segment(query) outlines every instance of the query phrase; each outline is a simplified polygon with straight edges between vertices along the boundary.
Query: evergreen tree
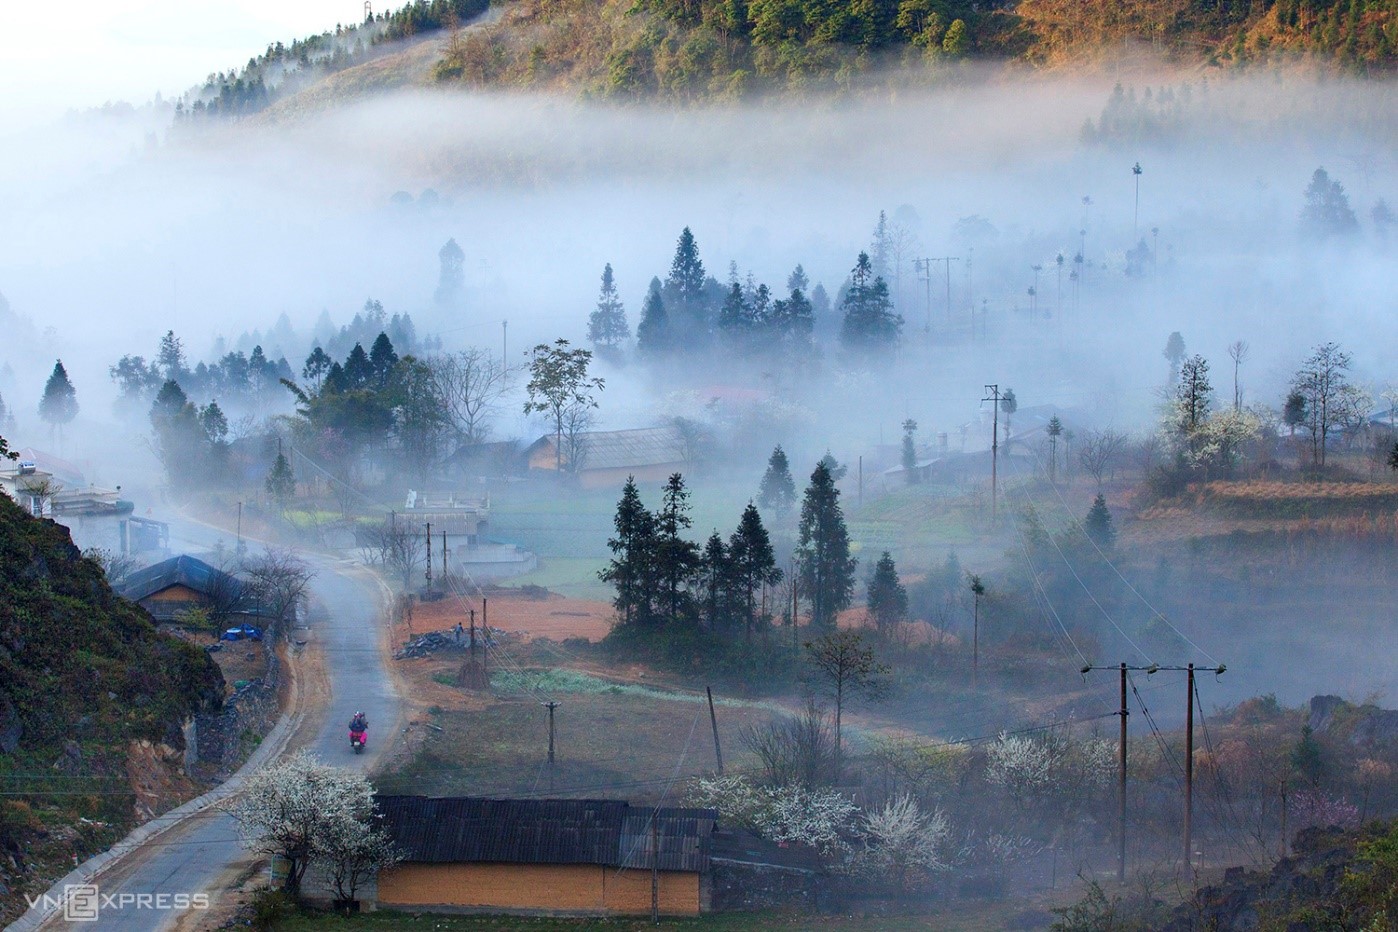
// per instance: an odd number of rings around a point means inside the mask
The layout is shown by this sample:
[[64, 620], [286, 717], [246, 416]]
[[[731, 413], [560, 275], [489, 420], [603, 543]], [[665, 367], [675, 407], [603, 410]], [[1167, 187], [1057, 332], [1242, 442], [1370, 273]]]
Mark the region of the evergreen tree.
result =
[[827, 464], [823, 460], [814, 470], [803, 500], [799, 531], [799, 551], [801, 566], [801, 587], [811, 602], [812, 622], [817, 629], [833, 628], [838, 612], [849, 606], [853, 591], [857, 561], [851, 557], [847, 530], [839, 503], [839, 492]]
[[851, 282], [842, 302], [843, 317], [840, 338], [846, 348], [853, 351], [888, 351], [897, 345], [904, 319], [893, 312], [887, 286], [883, 278], [875, 275], [868, 253], [861, 253], [851, 274]]
[[374, 365], [360, 343], [356, 342], [346, 359], [343, 369], [346, 382], [349, 390], [362, 390], [371, 387], [374, 382]]
[[371, 383], [376, 390], [382, 391], [387, 388], [399, 358], [390, 339], [385, 332], [380, 332], [372, 345], [369, 355], [369, 361], [372, 373]]
[[742, 286], [735, 281], [730, 286], [719, 313], [718, 322], [719, 330], [734, 348], [746, 349], [754, 326], [751, 307], [748, 302]]
[[283, 453], [279, 449], [275, 460], [265, 480], [265, 488], [268, 493], [278, 504], [283, 513], [295, 494], [296, 483], [291, 465]]
[[1186, 347], [1180, 332], [1176, 331], [1169, 335], [1163, 354], [1170, 364], [1171, 368], [1170, 383], [1174, 383], [1178, 377], [1180, 366], [1186, 355]]
[[901, 464], [907, 478], [907, 483], [912, 484], [918, 481], [916, 468], [917, 462], [915, 439], [915, 434], [918, 425], [916, 421], [910, 418], [903, 421], [902, 428], [904, 433], [902, 443]]
[[1007, 388], [1000, 398], [1000, 406], [1001, 412], [1004, 416], [1004, 432], [1006, 444], [1008, 446], [1011, 429], [1011, 418], [1018, 408], [1017, 400], [1013, 388]]
[[689, 227], [685, 227], [678, 239], [669, 275], [664, 286], [683, 303], [692, 306], [698, 305], [703, 299], [706, 274], [703, 264], [699, 256], [697, 243]]
[[1111, 516], [1103, 494], [1099, 493], [1096, 497], [1083, 522], [1083, 529], [1087, 536], [1099, 549], [1106, 550], [1112, 547], [1115, 541], [1116, 535]]
[[150, 420], [155, 433], [156, 447], [171, 484], [175, 486], [186, 486], [201, 480], [208, 441], [208, 436], [199, 416], [200, 412], [188, 399], [178, 383], [168, 379], [157, 394], [150, 411]]
[[170, 329], [161, 340], [156, 363], [161, 375], [168, 380], [182, 380], [188, 375], [186, 360], [181, 341], [176, 336]]
[[657, 526], [655, 516], [647, 510], [641, 500], [633, 477], [628, 477], [614, 520], [615, 535], [607, 543], [614, 557], [598, 575], [601, 580], [612, 584], [617, 589], [613, 604], [624, 624], [653, 624], [657, 619], [654, 600], [656, 592]]
[[657, 356], [669, 350], [672, 344], [671, 326], [662, 293], [662, 286], [659, 278], [653, 278], [643, 304], [641, 320], [637, 328], [637, 340], [638, 350], [644, 354]]
[[905, 588], [900, 582], [894, 561], [889, 551], [883, 551], [867, 587], [867, 606], [869, 614], [879, 628], [886, 630], [906, 619], [908, 612], [908, 597]]
[[1301, 215], [1303, 226], [1311, 235], [1322, 238], [1353, 233], [1358, 229], [1357, 219], [1342, 185], [1331, 178], [1323, 167], [1316, 169], [1305, 193], [1305, 205]]
[[847, 466], [838, 462], [833, 455], [828, 449], [820, 461], [820, 464], [824, 466], [834, 481], [838, 482], [846, 476], [848, 471]]
[[589, 317], [588, 338], [598, 350], [617, 351], [630, 336], [625, 310], [614, 281], [612, 266], [608, 262], [603, 270], [599, 295], [595, 309]]
[[733, 586], [734, 569], [729, 550], [718, 531], [714, 529], [702, 552], [699, 590], [702, 603], [702, 612], [711, 630], [718, 630], [726, 626], [732, 618]]
[[216, 449], [226, 445], [229, 428], [228, 422], [216, 400], [212, 400], [199, 412], [199, 421], [209, 444]]
[[762, 507], [775, 511], [779, 517], [783, 517], [790, 512], [796, 501], [796, 491], [787, 456], [782, 447], [778, 444], [769, 458], [768, 465], [761, 481], [758, 500]]
[[678, 239], [670, 271], [664, 286], [667, 313], [674, 347], [703, 345], [709, 335], [709, 309], [707, 300], [706, 273], [698, 252], [697, 242], [687, 226]]
[[692, 618], [693, 600], [688, 585], [700, 563], [700, 551], [698, 546], [681, 535], [691, 527], [689, 495], [681, 473], [674, 473], [668, 480], [663, 494], [662, 505], [656, 521], [656, 565], [664, 599], [664, 605], [669, 622], [674, 623]]
[[56, 362], [49, 378], [46, 383], [39, 405], [39, 415], [61, 434], [62, 426], [73, 421], [79, 410], [75, 389], [69, 379], [61, 360]]
[[439, 250], [439, 281], [434, 295], [437, 305], [448, 306], [458, 304], [464, 284], [464, 253], [452, 237]]
[[802, 265], [798, 264], [788, 277], [787, 284], [788, 291], [799, 291], [804, 292], [809, 289], [809, 279]]
[[880, 210], [871, 241], [869, 254], [874, 275], [887, 281], [890, 277], [891, 269], [892, 237], [885, 210]]
[[777, 566], [770, 539], [755, 505], [749, 502], [741, 517], [739, 526], [730, 539], [728, 551], [745, 603], [744, 615], [747, 641], [751, 643], [753, 629], [756, 621], [757, 593], [763, 585], [774, 585], [784, 576]]
[[812, 304], [800, 289], [793, 289], [786, 300], [779, 300], [774, 303], [769, 326], [778, 349], [794, 360], [809, 360], [813, 353], [814, 312]]

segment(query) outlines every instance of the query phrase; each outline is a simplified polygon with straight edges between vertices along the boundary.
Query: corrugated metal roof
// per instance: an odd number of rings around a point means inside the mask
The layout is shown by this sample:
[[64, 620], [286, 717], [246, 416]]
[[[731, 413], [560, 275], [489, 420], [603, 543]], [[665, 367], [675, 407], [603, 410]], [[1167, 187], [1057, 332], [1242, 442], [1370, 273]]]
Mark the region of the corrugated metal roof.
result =
[[[628, 430], [587, 432], [580, 435], [582, 454], [581, 470], [633, 468], [683, 463], [685, 459], [685, 444], [681, 432], [672, 426]], [[535, 448], [542, 446], [553, 449], [554, 435], [546, 435], [536, 442]]]
[[[383, 824], [408, 862], [477, 862], [585, 864], [651, 868], [651, 808], [632, 809], [627, 802], [607, 800], [518, 800], [460, 797], [382, 796], [376, 797]], [[715, 810], [662, 808], [657, 819], [660, 870], [702, 871], [708, 868], [709, 842], [718, 815]]]
[[131, 573], [124, 579], [119, 594], [132, 601], [139, 601], [174, 585], [182, 585], [201, 593], [210, 594], [217, 587], [228, 586], [227, 592], [235, 598], [243, 589], [242, 583], [235, 578], [196, 558], [188, 555], [180, 555]]

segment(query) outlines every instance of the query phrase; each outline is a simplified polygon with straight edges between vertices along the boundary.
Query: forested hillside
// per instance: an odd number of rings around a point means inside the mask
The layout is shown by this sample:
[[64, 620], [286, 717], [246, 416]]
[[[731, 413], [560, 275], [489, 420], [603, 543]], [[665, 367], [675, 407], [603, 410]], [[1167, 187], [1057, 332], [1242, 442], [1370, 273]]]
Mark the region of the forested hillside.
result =
[[[176, 103], [176, 119], [235, 118], [254, 114], [335, 74], [393, 59], [407, 44], [433, 37], [443, 48], [427, 79], [438, 83], [542, 89], [609, 98], [658, 97], [671, 100], [737, 98], [755, 92], [851, 87], [896, 68], [896, 82], [935, 78], [949, 66], [965, 60], [1069, 67], [1137, 48], [1185, 65], [1226, 67], [1297, 62], [1342, 73], [1381, 74], [1392, 70], [1398, 45], [1398, 0], [859, 0], [498, 0], [496, 18], [463, 28], [492, 5], [486, 0], [420, 0], [407, 6], [287, 44], [278, 42], [242, 67], [215, 74]], [[389, 70], [388, 80], [423, 81], [420, 69]]]
[[197, 711], [219, 701], [223, 691], [222, 676], [207, 654], [182, 641], [159, 633], [145, 610], [114, 595], [97, 563], [81, 556], [64, 527], [31, 517], [6, 496], [0, 494], [0, 921], [24, 906], [21, 892], [36, 893], [74, 862], [106, 848], [136, 822], [138, 802], [132, 779], [166, 757], [178, 768], [182, 723]]

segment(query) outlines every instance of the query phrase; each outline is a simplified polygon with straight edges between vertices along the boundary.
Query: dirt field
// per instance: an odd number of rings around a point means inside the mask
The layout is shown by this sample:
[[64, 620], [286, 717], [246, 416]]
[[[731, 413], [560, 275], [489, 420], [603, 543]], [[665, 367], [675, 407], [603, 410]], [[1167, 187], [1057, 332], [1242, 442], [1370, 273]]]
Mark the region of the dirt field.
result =
[[[570, 638], [583, 638], [594, 642], [602, 640], [610, 631], [613, 608], [608, 602], [570, 598], [551, 593], [541, 597], [531, 596], [517, 589], [487, 589], [489, 627], [517, 635], [526, 640], [545, 638], [560, 641]], [[452, 628], [458, 621], [469, 626], [468, 609], [475, 609], [477, 626], [482, 620], [480, 599], [467, 600], [449, 597], [440, 601], [413, 604], [411, 631], [416, 634]], [[409, 635], [405, 625], [400, 635]]]

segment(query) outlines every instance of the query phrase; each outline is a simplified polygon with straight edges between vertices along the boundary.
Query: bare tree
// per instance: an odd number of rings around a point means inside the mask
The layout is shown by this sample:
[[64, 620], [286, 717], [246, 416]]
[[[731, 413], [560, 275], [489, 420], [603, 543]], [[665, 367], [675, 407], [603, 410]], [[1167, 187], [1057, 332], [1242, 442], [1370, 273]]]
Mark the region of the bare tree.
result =
[[576, 476], [585, 466], [588, 453], [588, 441], [586, 434], [595, 423], [595, 418], [592, 407], [574, 406], [563, 411], [562, 426], [562, 449], [564, 460], [564, 470]]
[[507, 368], [484, 349], [473, 347], [456, 353], [432, 357], [428, 361], [437, 390], [446, 409], [446, 414], [460, 443], [466, 445], [483, 443], [489, 434], [490, 421], [506, 388]]
[[1241, 365], [1247, 361], [1250, 351], [1249, 343], [1238, 339], [1228, 346], [1228, 353], [1234, 364], [1234, 407], [1235, 411], [1241, 410], [1241, 396], [1239, 380], [1239, 370]]
[[284, 622], [294, 617], [296, 608], [307, 595], [310, 582], [315, 575], [304, 561], [291, 550], [269, 546], [264, 553], [244, 562], [242, 569], [250, 591], [250, 597], [261, 608], [267, 611], [275, 621]]
[[423, 533], [411, 522], [391, 516], [380, 525], [359, 531], [360, 546], [367, 563], [380, 566], [400, 579], [405, 590], [411, 585], [414, 572], [423, 562], [425, 545]]
[[818, 707], [813, 700], [808, 700], [805, 710], [798, 716], [780, 716], [760, 725], [743, 725], [739, 732], [742, 744], [762, 762], [764, 781], [773, 786], [799, 785], [812, 788], [832, 783], [839, 776], [833, 729], [830, 716]]
[[893, 285], [894, 303], [901, 308], [902, 304], [901, 281], [901, 266], [921, 250], [921, 245], [916, 235], [906, 227], [895, 222], [889, 224], [887, 245], [889, 254], [893, 261], [894, 280]]
[[865, 645], [862, 635], [856, 631], [845, 629], [831, 632], [806, 645], [806, 659], [815, 689], [829, 696], [835, 707], [835, 748], [837, 760], [841, 751], [842, 716], [845, 707], [857, 699], [880, 702], [887, 698], [890, 686], [889, 668], [875, 659], [873, 650]]
[[1329, 434], [1347, 419], [1347, 408], [1355, 399], [1347, 375], [1352, 363], [1352, 356], [1331, 341], [1318, 347], [1293, 377], [1293, 388], [1304, 398], [1306, 424], [1311, 435], [1313, 460], [1322, 470], [1326, 463], [1326, 451]]
[[1115, 464], [1128, 445], [1126, 435], [1111, 429], [1085, 431], [1079, 443], [1077, 451], [1079, 461], [1094, 478], [1099, 489], [1102, 485], [1104, 477], [1109, 471], [1114, 472]]
[[32, 514], [43, 518], [48, 512], [52, 501], [64, 488], [62, 484], [49, 475], [36, 475], [32, 474], [21, 479], [17, 486], [17, 491], [28, 498], [27, 505]]
[[91, 547], [82, 552], [83, 557], [95, 562], [103, 571], [109, 586], [114, 588], [120, 585], [124, 580], [136, 567], [136, 562], [132, 557], [102, 547]]

